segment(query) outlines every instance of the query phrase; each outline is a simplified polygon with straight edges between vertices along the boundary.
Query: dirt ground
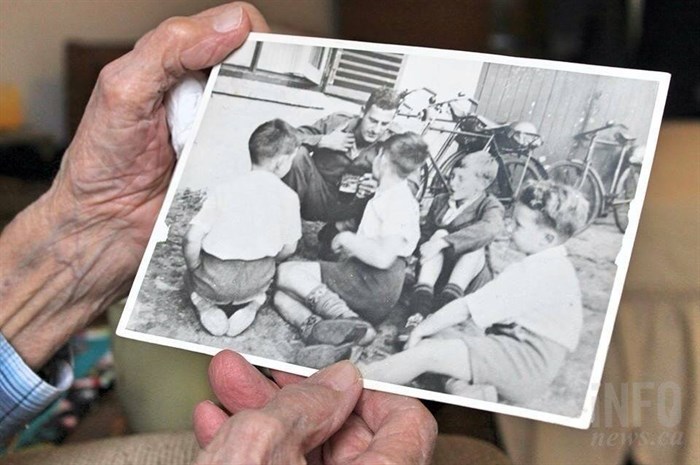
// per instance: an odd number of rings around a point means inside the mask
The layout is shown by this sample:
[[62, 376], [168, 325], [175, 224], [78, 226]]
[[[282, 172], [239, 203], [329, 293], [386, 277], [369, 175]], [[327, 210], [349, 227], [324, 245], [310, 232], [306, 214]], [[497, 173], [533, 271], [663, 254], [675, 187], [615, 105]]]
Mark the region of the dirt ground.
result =
[[[170, 227], [168, 240], [157, 245], [147, 272], [138, 300], [137, 306], [128, 324], [129, 329], [136, 331], [214, 347], [229, 348], [244, 353], [292, 363], [295, 353], [304, 345], [296, 331], [290, 326], [268, 305], [263, 307], [250, 328], [237, 337], [218, 337], [208, 334], [200, 325], [183, 288], [184, 259], [181, 252], [181, 242], [185, 227], [201, 205], [204, 196], [199, 192], [186, 189], [178, 193], [172, 205], [167, 220]], [[604, 219], [567, 243], [570, 257], [577, 270], [582, 287], [584, 310], [584, 324], [580, 342], [575, 352], [570, 354], [566, 363], [548, 391], [523, 407], [568, 416], [579, 416], [585, 397], [616, 269], [614, 260], [623, 238], [611, 221]], [[358, 360], [369, 361], [381, 358], [396, 351], [393, 342], [399, 327], [403, 327], [407, 314], [405, 302], [408, 296], [404, 295], [389, 319], [378, 328], [378, 336], [372, 344], [354, 355]], [[305, 222], [303, 238], [294, 259], [314, 260], [318, 255], [317, 232], [321, 224]], [[507, 239], [503, 237], [491, 245], [491, 262], [495, 272], [499, 272], [512, 261], [520, 259], [521, 255], [508, 247]]]

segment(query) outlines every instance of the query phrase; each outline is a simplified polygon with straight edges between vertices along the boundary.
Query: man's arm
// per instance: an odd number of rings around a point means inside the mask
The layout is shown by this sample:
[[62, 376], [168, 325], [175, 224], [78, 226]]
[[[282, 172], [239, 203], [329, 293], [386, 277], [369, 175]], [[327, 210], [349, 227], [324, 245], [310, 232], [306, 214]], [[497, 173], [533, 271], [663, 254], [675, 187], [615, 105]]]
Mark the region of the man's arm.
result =
[[312, 151], [317, 148], [324, 148], [343, 152], [348, 150], [354, 145], [354, 137], [352, 133], [346, 130], [346, 123], [351, 117], [341, 114], [331, 114], [315, 122], [314, 124], [297, 128], [302, 144]]
[[379, 239], [373, 239], [349, 232], [342, 232], [335, 237], [333, 241], [333, 246], [334, 250], [342, 250], [366, 264], [381, 269], [388, 269], [398, 257], [399, 252], [406, 242], [404, 238], [400, 236], [390, 236]]

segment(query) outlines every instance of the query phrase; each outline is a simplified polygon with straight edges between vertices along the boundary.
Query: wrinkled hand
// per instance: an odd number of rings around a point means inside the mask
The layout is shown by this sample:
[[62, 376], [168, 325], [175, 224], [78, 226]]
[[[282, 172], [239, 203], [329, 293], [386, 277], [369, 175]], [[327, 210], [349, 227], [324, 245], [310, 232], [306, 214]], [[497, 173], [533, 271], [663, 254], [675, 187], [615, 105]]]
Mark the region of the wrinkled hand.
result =
[[370, 391], [363, 391], [359, 372], [350, 362], [341, 362], [319, 372], [307, 379], [279, 372], [273, 372], [274, 382], [266, 378], [239, 355], [229, 351], [223, 351], [212, 359], [209, 372], [212, 388], [223, 406], [231, 415], [208, 401], [199, 404], [194, 411], [195, 436], [203, 449], [196, 463], [335, 464], [357, 464], [382, 463], [429, 464], [437, 431], [435, 421], [422, 404], [414, 399]]
[[168, 19], [138, 41], [133, 51], [106, 66], [101, 73], [75, 138], [68, 149], [57, 180], [77, 208], [94, 221], [104, 221], [130, 238], [128, 259], [138, 262], [149, 236], [169, 182], [174, 162], [163, 102], [164, 93], [187, 71], [209, 67], [217, 63], [242, 44], [250, 30], [266, 30], [267, 26], [257, 10], [245, 3], [233, 3], [208, 10], [191, 17]]
[[361, 177], [358, 183], [358, 188], [356, 194], [356, 198], [361, 199], [367, 198], [375, 193], [378, 187], [378, 181], [373, 177], [371, 173], [367, 173]]
[[321, 137], [318, 143], [318, 147], [338, 151], [345, 152], [349, 150], [354, 146], [355, 140], [352, 133], [338, 129]]
[[[66, 151], [59, 171], [49, 191], [17, 218], [2, 234], [6, 245], [0, 271], [0, 277], [11, 276], [15, 283], [2, 289], [0, 326], [8, 339], [30, 367], [39, 368], [77, 331], [115, 299], [123, 295], [130, 285], [146, 246], [172, 174], [174, 160], [163, 102], [165, 94], [186, 72], [213, 66], [242, 44], [250, 30], [266, 30], [267, 26], [257, 10], [244, 2], [218, 6], [192, 17], [168, 19], [138, 41], [133, 50], [105, 67], [101, 72], [75, 137]], [[35, 237], [20, 249], [10, 244], [25, 232]]]

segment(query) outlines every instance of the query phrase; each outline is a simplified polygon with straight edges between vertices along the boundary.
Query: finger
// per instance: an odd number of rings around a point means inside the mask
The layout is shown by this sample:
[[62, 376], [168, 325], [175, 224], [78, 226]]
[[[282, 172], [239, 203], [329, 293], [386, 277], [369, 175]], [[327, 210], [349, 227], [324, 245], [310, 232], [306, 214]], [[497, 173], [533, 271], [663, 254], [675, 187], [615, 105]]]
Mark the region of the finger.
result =
[[286, 433], [287, 443], [291, 449], [300, 448], [303, 455], [324, 442], [341, 427], [351, 413], [362, 391], [362, 385], [359, 371], [351, 362], [343, 361], [322, 370], [305, 380], [299, 381], [292, 376], [278, 376], [281, 382], [289, 382], [263, 411], [279, 419], [290, 428]]
[[301, 463], [305, 455], [325, 441], [341, 427], [354, 408], [362, 390], [360, 374], [353, 364], [344, 360], [318, 372], [306, 380], [285, 386], [265, 408], [254, 410], [245, 410], [235, 415], [221, 427], [217, 435], [199, 457], [199, 463], [283, 463]]
[[275, 370], [271, 370], [271, 374], [275, 382], [278, 386], [283, 387], [291, 384], [295, 384], [301, 382], [306, 378], [301, 376], [289, 373], [279, 371]]
[[213, 391], [220, 402], [229, 412], [236, 413], [245, 409], [260, 408], [266, 405], [278, 392], [279, 388], [240, 355], [227, 349], [218, 353], [212, 360], [209, 367], [209, 380]]
[[255, 17], [257, 27], [265, 28], [257, 10], [248, 4], [237, 2], [206, 11], [197, 16], [170, 18], [139, 40], [132, 51], [106, 66], [100, 74], [96, 88], [97, 95], [108, 102], [111, 112], [120, 107], [128, 108], [136, 118], [149, 114], [160, 101], [164, 93], [188, 70], [197, 70], [213, 66], [242, 44], [253, 26], [251, 17]]
[[362, 456], [358, 463], [399, 463], [426, 464], [430, 462], [434, 445], [437, 435], [437, 424], [435, 420], [422, 403], [415, 399], [375, 391], [365, 390], [359, 401], [355, 411], [375, 434], [367, 450]]
[[350, 463], [365, 453], [372, 440], [374, 434], [362, 418], [355, 414], [352, 414], [342, 427], [323, 447], [323, 463], [332, 465], [335, 464], [345, 464]]
[[195, 436], [201, 448], [207, 446], [215, 436], [221, 426], [229, 417], [226, 413], [210, 401], [204, 401], [197, 405], [193, 413], [193, 423]]

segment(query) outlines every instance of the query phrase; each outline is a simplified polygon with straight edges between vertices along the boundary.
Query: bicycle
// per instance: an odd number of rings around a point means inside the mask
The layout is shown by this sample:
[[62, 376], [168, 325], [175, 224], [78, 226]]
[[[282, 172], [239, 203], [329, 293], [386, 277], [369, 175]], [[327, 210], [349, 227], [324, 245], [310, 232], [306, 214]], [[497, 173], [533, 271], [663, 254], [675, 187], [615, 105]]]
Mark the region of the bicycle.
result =
[[[430, 154], [429, 161], [422, 168], [417, 197], [421, 202], [426, 196], [433, 197], [439, 193], [451, 191], [448, 180], [455, 165], [466, 155], [478, 150], [488, 151], [497, 162], [499, 167], [496, 179], [489, 189], [504, 205], [509, 206], [517, 196], [523, 185], [529, 180], [548, 179], [548, 173], [540, 161], [533, 156], [533, 151], [543, 143], [533, 124], [525, 123], [533, 129], [523, 130], [523, 122], [497, 124], [476, 113], [478, 101], [463, 94], [453, 98], [438, 102], [434, 91], [425, 87], [404, 92], [403, 102], [408, 95], [422, 91], [429, 94], [428, 105], [417, 112], [405, 113], [400, 111], [399, 115], [411, 118], [418, 118], [424, 123], [420, 134], [424, 135], [431, 131], [448, 135], [434, 155]], [[468, 101], [469, 107], [466, 111], [457, 106], [460, 101]], [[402, 108], [413, 110], [409, 105], [403, 103]], [[448, 123], [450, 127], [444, 127], [436, 123]], [[450, 153], [451, 148], [455, 143], [458, 148]]]
[[[596, 219], [607, 215], [612, 208], [616, 225], [621, 233], [625, 232], [629, 222], [629, 206], [634, 197], [639, 178], [641, 163], [637, 158], [643, 151], [641, 147], [636, 144], [636, 138], [630, 136], [625, 132], [629, 129], [623, 124], [609, 121], [603, 126], [576, 134], [574, 138], [578, 144], [588, 142], [585, 156], [583, 160], [573, 158], [553, 163], [548, 169], [550, 177], [554, 180], [577, 188], [588, 200], [590, 204], [588, 218], [584, 228], [590, 226]], [[593, 165], [597, 146], [609, 146], [617, 148], [618, 157], [609, 189], [605, 185], [601, 176]], [[615, 133], [612, 140], [604, 138], [601, 133], [614, 128], [620, 128]]]

